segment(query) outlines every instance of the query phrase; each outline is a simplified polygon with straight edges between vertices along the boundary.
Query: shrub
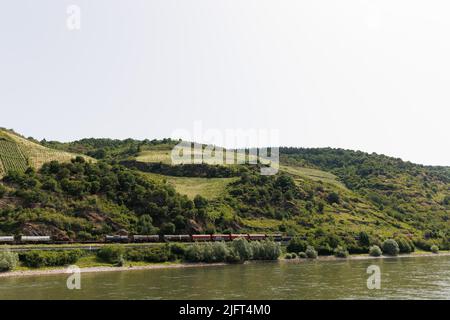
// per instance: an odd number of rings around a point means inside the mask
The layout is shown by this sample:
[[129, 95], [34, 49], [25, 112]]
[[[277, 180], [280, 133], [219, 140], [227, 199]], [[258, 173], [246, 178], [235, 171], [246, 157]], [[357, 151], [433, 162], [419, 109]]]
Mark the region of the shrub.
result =
[[173, 244], [170, 244], [170, 254], [176, 258], [182, 258], [185, 256], [186, 246], [183, 244], [176, 243], [171, 243]]
[[316, 259], [318, 257], [318, 253], [317, 252], [314, 248], [315, 247], [309, 246], [308, 246], [305, 252], [305, 253], [307, 257], [308, 258], [312, 259]]
[[203, 251], [204, 253], [204, 251], [199, 243], [194, 243], [193, 245], [189, 246], [188, 247], [185, 252], [185, 259], [190, 262], [200, 262], [204, 261]]
[[400, 251], [399, 247], [396, 241], [392, 239], [388, 239], [384, 241], [382, 245], [382, 250], [384, 254], [388, 255], [397, 256]]
[[44, 251], [34, 250], [32, 251], [24, 252], [19, 254], [19, 260], [26, 266], [34, 268], [44, 267], [51, 266], [62, 266], [72, 264], [76, 262], [82, 255], [82, 250], [58, 251]]
[[266, 240], [262, 241], [255, 241], [250, 243], [252, 254], [252, 259], [257, 260], [277, 260], [281, 253], [281, 249], [279, 244], [273, 241], [269, 240]]
[[170, 260], [170, 251], [169, 247], [165, 246], [154, 246], [156, 247], [138, 248], [130, 249], [126, 251], [126, 259], [132, 261], [158, 262], [165, 262]]
[[251, 246], [247, 240], [242, 238], [234, 239], [231, 243], [231, 247], [236, 253], [240, 258], [241, 262], [242, 261], [250, 260], [252, 257], [252, 250]]
[[335, 256], [340, 258], [344, 258], [348, 257], [349, 253], [346, 248], [342, 246], [339, 246], [334, 249], [334, 254]]
[[5, 251], [0, 251], [0, 272], [10, 271], [14, 269], [17, 266], [19, 259], [17, 254], [12, 252], [9, 250], [3, 250]]
[[430, 249], [432, 253], [438, 254], [439, 252], [439, 247], [436, 245], [432, 245]]
[[303, 259], [307, 258], [307, 256], [305, 252], [299, 252], [298, 257], [302, 259]]
[[215, 262], [225, 262], [230, 251], [226, 244], [223, 242], [212, 243], [212, 256], [213, 254], [212, 261]]
[[291, 253], [292, 252], [298, 253], [299, 252], [303, 252], [306, 250], [307, 246], [307, 242], [303, 240], [298, 237], [293, 237], [289, 242], [289, 243], [287, 247], [287, 252]]
[[285, 259], [289, 259], [288, 260], [292, 259], [292, 255], [289, 253], [288, 252], [285, 256]]
[[106, 262], [116, 264], [124, 258], [125, 253], [125, 249], [123, 246], [117, 245], [108, 245], [103, 247], [97, 251], [97, 257], [102, 260]]
[[377, 257], [382, 255], [382, 252], [379, 246], [375, 245], [373, 246], [371, 246], [369, 250], [369, 255], [372, 256]]
[[429, 251], [430, 251], [431, 247], [434, 244], [431, 241], [422, 239], [416, 239], [414, 242], [415, 246], [422, 250]]
[[400, 253], [410, 253], [414, 251], [415, 249], [413, 242], [411, 240], [404, 237], [399, 237], [401, 238], [397, 238], [396, 241], [397, 242], [399, 247]]

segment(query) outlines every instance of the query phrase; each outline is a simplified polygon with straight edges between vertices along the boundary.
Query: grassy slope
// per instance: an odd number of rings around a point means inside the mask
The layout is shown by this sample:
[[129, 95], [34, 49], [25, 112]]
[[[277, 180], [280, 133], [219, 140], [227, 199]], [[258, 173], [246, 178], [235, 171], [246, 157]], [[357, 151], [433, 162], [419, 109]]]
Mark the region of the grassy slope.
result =
[[[36, 169], [40, 168], [45, 162], [49, 162], [55, 160], [61, 162], [66, 162], [72, 159], [78, 155], [75, 154], [56, 150], [45, 147], [37, 143], [31, 141], [19, 135], [14, 133], [7, 130], [0, 129], [0, 139], [2, 139], [8, 143], [13, 143], [25, 159], [28, 165]], [[0, 167], [0, 176], [2, 176], [6, 170], [4, 162]], [[85, 156], [84, 157], [92, 161], [93, 159]], [[9, 156], [1, 154], [0, 156]]]
[[145, 173], [145, 175], [152, 179], [160, 181], [165, 181], [174, 187], [178, 193], [185, 195], [192, 199], [197, 195], [200, 195], [207, 199], [213, 199], [218, 197], [222, 195], [226, 190], [227, 185], [232, 182], [236, 181], [239, 178], [203, 178], [183, 177], [179, 177], [167, 176], [158, 174], [150, 173]]

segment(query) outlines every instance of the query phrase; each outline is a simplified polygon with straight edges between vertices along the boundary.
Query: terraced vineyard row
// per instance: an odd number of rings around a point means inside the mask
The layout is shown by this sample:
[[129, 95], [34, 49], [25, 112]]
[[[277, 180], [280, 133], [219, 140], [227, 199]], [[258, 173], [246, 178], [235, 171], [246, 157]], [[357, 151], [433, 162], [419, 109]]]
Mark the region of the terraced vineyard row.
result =
[[[74, 158], [76, 155], [62, 151], [50, 149], [31, 141], [13, 133], [6, 131], [0, 131], [0, 140], [3, 136], [5, 140], [13, 142], [27, 161], [28, 165], [38, 170], [44, 163], [52, 161], [67, 162]], [[84, 157], [92, 161], [94, 160], [90, 158]]]
[[9, 171], [25, 171], [28, 166], [27, 160], [17, 145], [13, 142], [4, 139], [0, 139], [0, 158], [2, 165], [3, 174]]

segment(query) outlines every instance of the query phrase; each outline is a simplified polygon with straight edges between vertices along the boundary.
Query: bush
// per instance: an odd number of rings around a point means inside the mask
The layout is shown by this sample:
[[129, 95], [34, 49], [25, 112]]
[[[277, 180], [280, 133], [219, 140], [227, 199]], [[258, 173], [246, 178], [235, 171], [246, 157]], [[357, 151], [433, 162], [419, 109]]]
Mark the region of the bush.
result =
[[346, 248], [342, 246], [339, 246], [334, 249], [334, 254], [335, 256], [340, 258], [344, 258], [348, 257], [349, 253]]
[[269, 240], [265, 240], [263, 241], [258, 241], [250, 242], [250, 245], [252, 253], [252, 259], [255, 260], [277, 260], [281, 253], [281, 249], [279, 244], [273, 241]]
[[188, 247], [185, 252], [185, 260], [189, 261], [190, 262], [200, 262], [204, 261], [204, 257], [203, 250], [202, 246], [198, 243], [194, 243], [193, 245], [188, 246]]
[[4, 272], [13, 270], [17, 265], [19, 260], [18, 255], [14, 253], [9, 250], [3, 250], [5, 251], [0, 251], [0, 272]]
[[170, 254], [176, 258], [182, 258], [185, 256], [186, 246], [183, 244], [176, 243], [171, 243], [173, 244], [170, 244]]
[[414, 251], [415, 249], [413, 242], [411, 240], [404, 237], [399, 237], [401, 238], [397, 238], [396, 241], [397, 242], [399, 247], [400, 253], [410, 253]]
[[318, 257], [318, 253], [317, 252], [314, 248], [315, 247], [309, 246], [308, 246], [305, 252], [305, 253], [307, 257], [308, 258], [312, 259], [316, 259]]
[[19, 260], [26, 266], [34, 268], [44, 267], [51, 266], [61, 266], [73, 264], [82, 256], [82, 250], [56, 251], [44, 251], [34, 250], [32, 251], [24, 252], [19, 254]]
[[400, 251], [399, 246], [395, 240], [391, 239], [388, 239], [384, 241], [382, 245], [382, 250], [384, 254], [388, 255], [397, 256]]
[[382, 252], [379, 246], [375, 245], [373, 246], [371, 246], [369, 250], [369, 254], [370, 256], [377, 257], [382, 255]]
[[436, 245], [432, 245], [430, 249], [432, 253], [438, 254], [439, 252], [439, 247]]
[[307, 242], [303, 240], [298, 237], [293, 237], [289, 242], [289, 243], [287, 247], [287, 252], [291, 253], [292, 252], [298, 253], [299, 252], [303, 252], [306, 250], [307, 246]]
[[108, 245], [103, 247], [97, 251], [97, 257], [102, 260], [109, 263], [116, 264], [120, 262], [124, 257], [125, 253], [125, 249], [123, 246], [117, 245]]
[[292, 255], [289, 253], [288, 252], [285, 256], [285, 259], [289, 259], [288, 260], [292, 259]]
[[241, 261], [244, 261], [252, 259], [252, 250], [251, 246], [247, 240], [242, 238], [234, 239], [231, 243], [231, 249], [235, 251], [238, 256], [239, 256]]
[[158, 262], [165, 262], [170, 260], [170, 251], [169, 247], [165, 246], [154, 246], [156, 247], [138, 248], [130, 249], [126, 251], [126, 259], [132, 261]]
[[298, 257], [302, 259], [303, 259], [307, 258], [307, 256], [305, 252], [299, 252]]

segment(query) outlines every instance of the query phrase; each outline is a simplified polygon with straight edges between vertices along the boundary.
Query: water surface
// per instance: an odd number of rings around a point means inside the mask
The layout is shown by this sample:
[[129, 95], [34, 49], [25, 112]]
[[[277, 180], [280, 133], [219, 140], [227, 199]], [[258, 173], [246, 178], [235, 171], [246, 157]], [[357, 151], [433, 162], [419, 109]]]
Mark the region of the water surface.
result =
[[[81, 274], [81, 290], [68, 290], [66, 286], [67, 275], [55, 275], [0, 278], [0, 299], [394, 299], [450, 299], [450, 257], [427, 257], [362, 260], [281, 262], [187, 268], [165, 269]], [[371, 290], [367, 289], [367, 267], [374, 264], [379, 265], [381, 272], [381, 290]]]

